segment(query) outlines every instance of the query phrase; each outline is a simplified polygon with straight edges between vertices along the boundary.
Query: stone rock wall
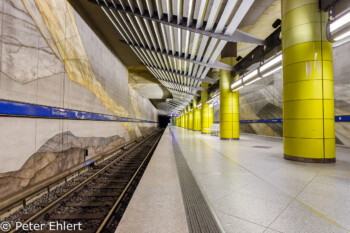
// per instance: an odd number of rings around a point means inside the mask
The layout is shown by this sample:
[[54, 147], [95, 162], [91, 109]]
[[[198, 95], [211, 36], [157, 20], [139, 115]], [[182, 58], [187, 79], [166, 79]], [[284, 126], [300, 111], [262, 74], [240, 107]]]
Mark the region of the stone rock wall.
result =
[[[118, 58], [113, 55], [69, 4], [67, 0], [1, 0], [0, 5], [0, 100], [14, 101], [103, 114], [114, 115], [152, 121], [157, 121], [157, 111], [148, 99], [144, 98], [128, 85], [128, 71]], [[0, 161], [0, 198], [5, 198], [9, 195], [56, 175], [84, 161], [83, 153], [85, 148], [89, 150], [89, 159], [94, 156], [153, 130], [157, 125], [153, 123], [124, 123], [112, 121], [98, 121], [34, 118], [23, 118], [0, 116]]]
[[[31, 155], [19, 170], [3, 173], [0, 174], [0, 199], [8, 196], [25, 188], [38, 183], [48, 178], [56, 175], [84, 162], [85, 159], [89, 159], [97, 155], [124, 144], [125, 143], [125, 139], [118, 136], [114, 136], [105, 138], [101, 137], [77, 137], [70, 132], [65, 132], [56, 135], [50, 139], [35, 153]], [[85, 148], [89, 150], [89, 158], [84, 158]]]

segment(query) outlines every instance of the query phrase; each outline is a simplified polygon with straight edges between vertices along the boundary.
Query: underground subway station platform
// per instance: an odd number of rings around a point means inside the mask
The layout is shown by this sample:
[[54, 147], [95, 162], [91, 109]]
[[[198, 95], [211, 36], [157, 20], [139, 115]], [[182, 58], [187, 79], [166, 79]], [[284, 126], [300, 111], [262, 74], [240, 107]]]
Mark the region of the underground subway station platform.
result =
[[220, 233], [350, 233], [350, 0], [0, 0], [0, 232], [85, 233]]

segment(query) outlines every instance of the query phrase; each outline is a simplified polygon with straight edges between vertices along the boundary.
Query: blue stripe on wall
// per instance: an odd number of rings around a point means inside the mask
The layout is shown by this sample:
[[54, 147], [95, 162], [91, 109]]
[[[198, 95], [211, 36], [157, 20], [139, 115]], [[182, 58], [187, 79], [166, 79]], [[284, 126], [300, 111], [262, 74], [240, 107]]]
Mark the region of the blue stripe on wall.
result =
[[349, 122], [350, 120], [350, 115], [344, 115], [342, 116], [335, 116], [335, 121], [338, 122]]
[[8, 101], [0, 100], [0, 115], [5, 116], [35, 117], [40, 118], [68, 119], [88, 120], [103, 121], [133, 122], [142, 123], [158, 123], [153, 121], [143, 120], [131, 118], [121, 117], [110, 115], [100, 114], [73, 110], [65, 109], [43, 106]]
[[281, 119], [259, 119], [257, 120], [240, 120], [240, 123], [280, 123], [284, 121]]
[[[240, 120], [240, 123], [282, 123], [283, 121], [283, 119], [281, 118], [277, 119], [266, 119], [248, 120]], [[335, 122], [350, 122], [350, 115], [342, 115], [340, 116], [335, 116]], [[219, 121], [215, 121], [214, 123], [219, 123]]]

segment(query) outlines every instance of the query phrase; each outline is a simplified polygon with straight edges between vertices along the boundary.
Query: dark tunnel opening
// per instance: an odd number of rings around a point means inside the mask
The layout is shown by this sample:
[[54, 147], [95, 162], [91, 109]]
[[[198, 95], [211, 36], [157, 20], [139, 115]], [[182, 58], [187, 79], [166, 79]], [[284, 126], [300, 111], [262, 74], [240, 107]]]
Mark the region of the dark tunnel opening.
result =
[[161, 128], [165, 128], [170, 122], [170, 117], [168, 116], [162, 115], [158, 115], [158, 127]]

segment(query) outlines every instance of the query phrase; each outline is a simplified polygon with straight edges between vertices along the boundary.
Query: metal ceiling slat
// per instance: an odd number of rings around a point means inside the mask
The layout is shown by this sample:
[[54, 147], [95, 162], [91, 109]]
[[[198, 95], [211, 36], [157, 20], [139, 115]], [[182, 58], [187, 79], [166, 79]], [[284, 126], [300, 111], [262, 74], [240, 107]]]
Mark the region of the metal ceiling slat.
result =
[[[124, 33], [126, 33], [127, 34], [125, 30], [126, 29], [121, 29], [117, 26], [112, 18], [103, 7], [101, 7], [102, 9], [105, 13], [116, 28], [125, 40], [127, 41], [127, 38]], [[138, 56], [141, 61], [146, 62], [147, 62], [142, 56], [140, 52], [136, 49], [131, 48], [136, 55]], [[153, 75], [157, 76], [155, 72], [151, 70], [151, 71], [153, 74]], [[122, 27], [122, 24], [120, 24], [120, 21], [118, 22], [121, 27]], [[119, 20], [117, 19], [119, 18], [115, 17], [116, 20]], [[129, 36], [128, 38], [130, 38]]]
[[[196, 28], [201, 28], [203, 24], [204, 19], [207, 6], [208, 2], [208, 0], [202, 0], [200, 4], [199, 10], [197, 18]], [[198, 45], [200, 38], [200, 34], [196, 33], [195, 34], [194, 39], [192, 47], [191, 55], [191, 59], [195, 59], [194, 58], [198, 51]], [[189, 75], [193, 74], [192, 73], [193, 64], [190, 64], [188, 72]], [[190, 80], [192, 86], [194, 82], [192, 79], [191, 82]]]
[[[101, 8], [112, 23], [120, 34], [124, 39], [125, 40], [127, 41], [127, 37], [124, 35], [123, 30], [119, 28], [112, 18], [105, 9], [101, 6]], [[132, 49], [136, 55], [141, 59], [139, 60], [145, 60], [142, 58], [143, 57], [139, 55], [137, 50], [134, 50], [132, 47]], [[143, 61], [146, 62], [147, 64], [147, 61]]]
[[138, 38], [139, 38], [140, 42], [144, 48], [145, 46], [146, 48], [146, 44], [144, 39], [140, 32], [140, 31], [135, 22], [135, 19], [128, 15], [127, 16], [129, 20], [129, 21], [134, 29], [135, 33], [136, 32]]
[[[126, 40], [128, 41], [130, 41], [128, 42], [133, 43], [132, 39], [130, 37], [121, 23], [121, 22], [116, 15], [112, 14], [114, 19], [115, 19], [120, 26], [121, 28], [119, 32], [121, 33], [121, 31], [124, 33], [125, 37], [129, 38]], [[114, 22], [114, 21], [107, 11], [102, 7], [103, 10], [110, 20]]]
[[[215, 32], [217, 33], [221, 33], [224, 29], [226, 23], [235, 7], [237, 0], [228, 0], [227, 4], [223, 12], [216, 28], [215, 27]], [[207, 62], [218, 40], [219, 39], [213, 38], [212, 38], [206, 51], [206, 52], [203, 57], [203, 61]]]
[[[182, 23], [183, 17], [183, 0], [175, 0], [177, 4], [177, 23], [178, 25]], [[175, 36], [175, 43], [177, 42], [178, 44], [178, 50], [177, 50], [179, 57], [182, 55], [182, 30], [179, 28], [177, 28], [177, 41]], [[181, 73], [182, 69], [182, 62], [178, 60], [177, 62], [178, 64], [179, 70]], [[179, 83], [184, 83], [184, 80], [180, 77], [181, 82]]]
[[[133, 31], [132, 30], [126, 19], [122, 13], [119, 13], [119, 15], [124, 23], [124, 24], [129, 31]], [[134, 35], [133, 33], [130, 33], [133, 39], [133, 43], [132, 41], [133, 45], [134, 43], [139, 44], [138, 40], [137, 39]], [[110, 10], [112, 14], [116, 19], [117, 17], [114, 12]]]
[[[213, 29], [214, 23], [220, 9], [222, 2], [221, 0], [214, 0], [213, 5], [210, 11], [209, 15], [205, 29], [205, 31], [209, 31]], [[210, 38], [209, 37], [204, 35], [202, 38], [199, 50], [197, 56], [197, 60], [200, 60], [202, 57], [205, 49]], [[198, 65], [195, 65], [193, 70], [192, 75], [200, 77], [201, 75], [202, 74], [197, 72], [198, 68]]]
[[[227, 5], [226, 5], [218, 23], [218, 24], [216, 27], [214, 32], [217, 33], [222, 33], [222, 32], [224, 29], [226, 23], [235, 7], [237, 0], [228, 0]], [[215, 47], [218, 41], [218, 39], [214, 38], [213, 37], [210, 41], [205, 53], [203, 57], [203, 61], [206, 62], [208, 62], [208, 60], [212, 54]], [[203, 71], [206, 67], [201, 66], [198, 71], [198, 74], [203, 74]], [[222, 49], [220, 49], [216, 48], [216, 51], [220, 51], [220, 53]], [[195, 83], [195, 87], [197, 84], [199, 83]], [[215, 59], [215, 61], [217, 57], [216, 55]]]
[[168, 22], [171, 22], [173, 19], [172, 4], [172, 0], [166, 0], [167, 4]]
[[143, 24], [140, 18], [139, 17], [135, 17], [139, 27], [141, 31], [143, 36], [145, 39], [148, 47], [151, 47], [150, 39], [148, 37], [147, 32], [144, 28]]
[[[234, 34], [234, 33], [248, 11], [251, 7], [255, 0], [246, 0], [242, 2], [227, 28], [224, 34], [226, 35], [230, 35]], [[220, 48], [220, 52], [221, 51], [227, 42], [225, 41], [220, 41], [219, 45], [218, 46], [218, 51]], [[210, 58], [209, 62], [215, 62], [217, 56], [214, 58], [217, 52], [212, 55], [214, 56]]]
[[[173, 27], [169, 26], [164, 26], [168, 28], [170, 40], [170, 47], [173, 53], [174, 56], [175, 54], [175, 47], [174, 36]], [[172, 5], [172, 1], [170, 0], [166, 0], [167, 6], [168, 23], [169, 21], [170, 23], [173, 19]], [[171, 68], [176, 70], [177, 68], [176, 61], [173, 57], [172, 62], [170, 62], [170, 64]], [[178, 75], [174, 75], [174, 80], [177, 80], [179, 83], [180, 78]]]
[[[145, 32], [143, 25], [141, 21], [137, 16], [136, 19], [138, 23], [139, 27], [142, 32], [142, 34], [144, 37], [148, 46], [148, 47], [152, 47], [150, 42], [148, 38], [146, 33]], [[147, 53], [148, 55], [151, 59], [153, 64], [158, 64], [159, 66], [159, 61], [158, 61], [156, 56], [155, 55], [151, 53]], [[143, 11], [144, 13], [143, 3], [140, 1], [138, 1], [139, 10], [140, 8], [142, 13]], [[132, 2], [129, 1], [129, 4], [132, 10], [133, 9], [135, 8], [132, 6]], [[160, 75], [160, 74], [161, 73], [157, 74]], [[147, 26], [147, 23], [146, 24]], [[136, 25], [135, 26], [136, 28]]]
[[[170, 36], [170, 41], [171, 47], [173, 54], [174, 55], [175, 55], [175, 51], [176, 51], [175, 47], [175, 43], [174, 34], [173, 27], [170, 26], [169, 28]], [[175, 70], [179, 70], [177, 68], [177, 63], [175, 58], [173, 58], [173, 62]], [[177, 74], [176, 76], [176, 79], [179, 83], [180, 79], [180, 78]]]
[[[135, 22], [132, 16], [128, 14], [126, 14], [126, 15], [129, 20], [129, 23], [130, 21], [132, 27], [137, 35], [138, 39], [139, 37], [140, 43], [143, 45], [141, 46], [145, 46], [145, 42], [141, 35], [139, 30], [135, 23]], [[119, 0], [119, 1], [123, 8], [124, 10], [126, 7], [126, 6], [123, 0]], [[134, 9], [131, 4], [129, 0], [128, 3], [129, 1], [129, 6], [130, 6], [133, 11]], [[114, 0], [112, 0], [113, 2], [114, 4]]]
[[161, 0], [155, 0], [156, 4], [157, 11], [158, 15], [158, 18], [161, 19], [163, 18], [163, 11], [162, 4]]
[[162, 35], [164, 43], [165, 50], [168, 52], [169, 50], [169, 48], [167, 40], [167, 36], [165, 28], [165, 25], [161, 24], [160, 24]]
[[[162, 51], [163, 51], [162, 40], [160, 36], [159, 29], [158, 31], [157, 23], [152, 21], [152, 23], [156, 36], [158, 43], [158, 44], [153, 40], [152, 41], [154, 45], [158, 45], [160, 49]], [[169, 69], [169, 66], [167, 60], [164, 56], [158, 56], [161, 62], [163, 67]], [[153, 6], [151, 1], [150, 0], [146, 0], [147, 6], [148, 6], [148, 10], [150, 13], [153, 18]], [[158, 2], [157, 4], [157, 8], [160, 9], [161, 9], [161, 2]], [[157, 15], [159, 16], [157, 17], [161, 18], [162, 13]], [[171, 76], [168, 77], [171, 79], [173, 79], [173, 77]], [[152, 32], [151, 34], [153, 34]], [[164, 41], [165, 43], [165, 40]]]
[[160, 50], [163, 51], [164, 49], [163, 45], [163, 41], [160, 35], [159, 30], [157, 24], [158, 23], [153, 22], [152, 23], [156, 36]]
[[[171, 53], [161, 52], [161, 50], [157, 50], [154, 48], [151, 49], [142, 47], [143, 46], [132, 44], [133, 43], [128, 43], [124, 41], [121, 42], [128, 44], [129, 46], [138, 47], [144, 50], [148, 50], [149, 51], [154, 52], [160, 55], [175, 58], [178, 60], [181, 60], [187, 62], [209, 67], [219, 69], [232, 70], [233, 68], [233, 67], [219, 61], [216, 61], [212, 64], [202, 62], [198, 62], [195, 60], [190, 60], [188, 57], [187, 60], [184, 56], [184, 55], [180, 57], [179, 56], [175, 56]], [[184, 73], [186, 73], [185, 71]]]
[[[187, 27], [188, 27], [192, 24], [193, 20], [193, 18], [195, 2], [194, 0], [190, 0], [189, 3], [189, 7], [187, 17]], [[186, 31], [185, 44], [185, 57], [186, 59], [189, 53], [190, 40], [190, 36], [191, 32], [190, 31]], [[190, 65], [189, 64], [188, 62], [184, 62], [184, 72], [187, 73], [188, 69], [186, 68]], [[190, 80], [187, 80], [186, 84], [191, 86], [191, 84]]]
[[[139, 27], [142, 32], [142, 34], [144, 37], [148, 46], [149, 47], [150, 47], [151, 49], [152, 45], [150, 41], [147, 36], [147, 34], [141, 21], [137, 16], [136, 19], [138, 23]], [[154, 64], [160, 65], [160, 64], [157, 58], [157, 57], [158, 56], [153, 53], [146, 52], [151, 59]], [[139, 0], [138, 1], [136, 1], [140, 4], [138, 6], [141, 11], [144, 12], [144, 10], [142, 2]], [[148, 22], [145, 22], [146, 27], [149, 26], [147, 23]], [[147, 27], [148, 31], [150, 31], [149, 28], [148, 29]], [[152, 41], [152, 36], [151, 39]], [[147, 20], [143, 20], [145, 21]]]
[[[184, 4], [183, 0], [177, 0], [173, 3], [177, 13], [176, 23], [173, 22], [172, 0], [165, 0], [167, 12], [167, 23], [164, 24], [164, 14], [162, 4], [162, 0], [135, 0], [138, 8], [133, 5], [133, 0], [118, 0], [118, 4], [115, 3], [116, 0], [104, 1], [109, 10], [109, 13], [100, 3], [101, 0], [96, 0], [106, 15], [123, 38], [131, 47], [134, 53], [138, 56], [142, 63], [146, 65], [152, 74], [172, 93], [174, 98], [186, 98], [186, 102], [191, 100], [195, 94], [201, 82], [205, 80], [210, 67], [204, 66], [204, 63], [209, 63], [214, 66], [217, 65], [216, 59], [227, 42], [225, 39], [232, 37], [248, 38], [250, 36], [236, 30], [239, 24], [255, 0], [241, 0], [238, 9], [226, 29], [224, 28], [233, 12], [238, 0], [228, 0], [222, 13], [220, 12], [223, 2], [222, 0], [214, 0], [211, 6], [207, 21], [204, 30], [202, 28], [208, 5], [208, 0], [204, 0], [199, 3], [198, 15], [195, 28], [197, 31], [193, 29], [193, 19], [195, 10], [195, 0], [188, 0], [187, 17], [183, 19], [183, 11]], [[175, 106], [170, 103], [166, 105], [166, 109], [172, 106], [171, 110]], [[217, 17], [219, 21], [212, 33]], [[197, 64], [192, 64], [191, 59], [197, 61]], [[117, 14], [112, 9], [114, 9], [119, 13]], [[227, 37], [221, 37], [217, 35], [222, 35]], [[182, 32], [182, 28], [187, 31]], [[172, 56], [167, 55], [172, 52]], [[124, 3], [127, 1], [129, 6]], [[254, 41], [255, 38], [249, 38]], [[195, 32], [192, 36], [191, 32]], [[154, 47], [155, 51], [151, 51]], [[175, 55], [177, 57], [170, 58]], [[182, 24], [184, 20], [186, 23]]]
[[[178, 28], [185, 30], [188, 30], [192, 32], [196, 32], [210, 37], [228, 41], [233, 42], [237, 42], [234, 37], [225, 35], [226, 34], [218, 34], [213, 32], [200, 29], [196, 29], [193, 27], [187, 27], [181, 24], [177, 24], [173, 22], [169, 22], [165, 20], [161, 19], [153, 18], [146, 14], [138, 14], [138, 12], [132, 12], [128, 9], [126, 10], [122, 10], [120, 6], [115, 7], [111, 4], [108, 4], [108, 7], [111, 8], [116, 9], [114, 10], [125, 12], [125, 13], [140, 17], [146, 19], [169, 25]], [[249, 43], [253, 41], [252, 38], [255, 38], [255, 43], [258, 44], [263, 45], [264, 41], [251, 35], [249, 35], [247, 42]], [[98, 5], [100, 0], [97, 0], [97, 3], [92, 0], [90, 0], [90, 1]]]
[[[246, 1], [242, 1], [236, 13], [233, 17], [225, 32], [226, 35], [232, 35], [236, 30], [238, 26], [243, 19], [246, 14], [254, 2], [254, 0], [244, 0]], [[210, 59], [209, 58], [209, 63], [214, 63], [219, 54], [227, 43], [226, 41], [220, 41], [216, 49], [216, 51], [214, 51]], [[203, 72], [202, 76], [205, 76], [209, 70], [210, 69], [206, 69], [205, 72]]]
[[184, 74], [179, 74], [178, 72], [166, 70], [160, 67], [149, 65], [142, 63], [143, 65], [153, 67], [151, 68], [163, 70], [165, 72], [174, 73], [178, 75], [182, 76], [186, 78], [193, 79], [200, 81], [211, 82], [211, 83], [215, 83], [216, 81], [208, 77], [204, 77], [203, 79], [193, 76], [191, 76]]

